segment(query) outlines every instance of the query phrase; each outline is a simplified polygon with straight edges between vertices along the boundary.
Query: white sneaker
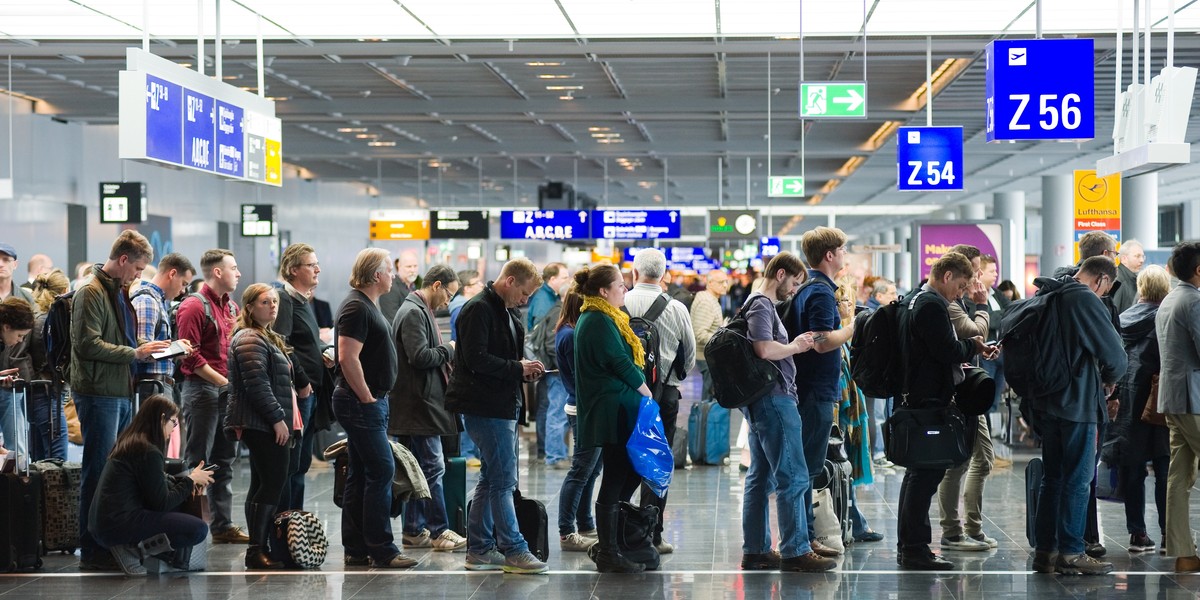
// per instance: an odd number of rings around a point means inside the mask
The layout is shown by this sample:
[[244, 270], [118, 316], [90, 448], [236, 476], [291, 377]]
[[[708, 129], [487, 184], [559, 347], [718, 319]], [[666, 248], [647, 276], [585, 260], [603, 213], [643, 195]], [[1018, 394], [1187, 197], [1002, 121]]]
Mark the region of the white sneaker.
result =
[[565, 536], [560, 536], [560, 547], [563, 552], [585, 552], [593, 545], [597, 543], [597, 540], [584, 537], [578, 533], [573, 532]]
[[483, 571], [502, 570], [506, 562], [506, 557], [493, 547], [485, 554], [479, 555], [468, 552], [465, 565], [466, 570], [479, 571]]
[[464, 549], [467, 544], [467, 539], [454, 531], [448, 529], [431, 542], [434, 552], [452, 552]]
[[988, 551], [990, 548], [988, 543], [976, 540], [970, 537], [963, 535], [950, 538], [943, 536], [941, 539], [941, 547], [945, 550], [972, 551]]
[[403, 534], [402, 537], [403, 546], [410, 548], [424, 548], [432, 546], [431, 533], [426, 529], [422, 529], [418, 535]]
[[993, 549], [998, 548], [998, 540], [987, 535], [982, 532], [974, 535], [966, 536], [976, 541], [987, 544], [989, 548]]

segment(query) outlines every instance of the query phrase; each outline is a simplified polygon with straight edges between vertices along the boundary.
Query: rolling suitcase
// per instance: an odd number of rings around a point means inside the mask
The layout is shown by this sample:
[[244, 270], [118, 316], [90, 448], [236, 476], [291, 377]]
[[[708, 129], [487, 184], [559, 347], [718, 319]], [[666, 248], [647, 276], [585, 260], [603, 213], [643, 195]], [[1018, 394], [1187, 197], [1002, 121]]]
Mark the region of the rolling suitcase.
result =
[[466, 484], [467, 472], [466, 459], [461, 457], [454, 457], [446, 460], [445, 472], [443, 478], [443, 496], [450, 529], [462, 536], [466, 536], [467, 524], [467, 499]]
[[[19, 439], [13, 441], [9, 456], [0, 470], [0, 496], [3, 500], [4, 511], [0, 511], [0, 568], [9, 571], [37, 569], [42, 566], [41, 552], [42, 506], [43, 483], [41, 473], [30, 466], [29, 462], [18, 455], [18, 449], [28, 447], [28, 422], [25, 426], [25, 444], [21, 444]], [[13, 385], [12, 410], [15, 422], [19, 425], [23, 422], [18, 416], [17, 406], [26, 404], [29, 384], [22, 380], [16, 380]]]
[[79, 514], [80, 486], [82, 474], [81, 464], [76, 462], [68, 462], [57, 459], [49, 459], [33, 463], [35, 468], [41, 473], [43, 488], [41, 509], [42, 513], [42, 548], [43, 554], [57, 551], [69, 554], [74, 552], [79, 546]]
[[[519, 530], [529, 546], [529, 551], [537, 558], [542, 561], [548, 560], [549, 552], [549, 540], [548, 517], [544, 504], [540, 501], [535, 499], [524, 497], [519, 489], [514, 491], [513, 496], [514, 504]], [[466, 512], [469, 514], [472, 502], [468, 500]]]
[[688, 424], [689, 437], [688, 448], [693, 464], [700, 465], [722, 465], [728, 458], [730, 451], [730, 443], [729, 410], [712, 401], [702, 401], [694, 404], [689, 411]]
[[672, 449], [673, 459], [675, 469], [682, 469], [686, 467], [688, 450], [688, 433], [687, 429], [681, 428], [677, 428], [671, 445]]
[[1044, 466], [1041, 458], [1035, 457], [1028, 462], [1025, 471], [1026, 493], [1026, 535], [1030, 546], [1036, 548], [1037, 544], [1036, 535], [1036, 519], [1040, 488], [1043, 478]]

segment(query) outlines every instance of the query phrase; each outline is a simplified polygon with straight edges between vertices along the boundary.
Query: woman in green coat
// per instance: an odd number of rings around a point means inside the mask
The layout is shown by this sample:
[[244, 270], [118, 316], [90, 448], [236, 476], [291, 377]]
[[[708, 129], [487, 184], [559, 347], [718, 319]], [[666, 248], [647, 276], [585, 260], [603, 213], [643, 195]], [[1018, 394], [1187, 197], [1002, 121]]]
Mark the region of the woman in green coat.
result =
[[629, 500], [641, 482], [627, 455], [626, 445], [633, 430], [642, 398], [651, 396], [643, 377], [644, 352], [640, 341], [629, 326], [629, 316], [621, 311], [626, 291], [620, 271], [611, 264], [582, 269], [575, 274], [575, 290], [584, 300], [574, 335], [579, 444], [588, 447], [601, 446], [604, 468], [596, 509], [598, 543], [593, 558], [600, 572], [640, 573], [645, 566], [621, 555], [617, 543], [619, 502]]

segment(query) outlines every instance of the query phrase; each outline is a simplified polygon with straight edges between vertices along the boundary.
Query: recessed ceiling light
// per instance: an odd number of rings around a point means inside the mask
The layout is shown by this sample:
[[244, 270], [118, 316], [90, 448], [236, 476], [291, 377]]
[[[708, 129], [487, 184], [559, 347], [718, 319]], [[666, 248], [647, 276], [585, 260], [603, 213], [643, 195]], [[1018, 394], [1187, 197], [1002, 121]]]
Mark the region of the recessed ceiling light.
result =
[[609, 131], [612, 129], [609, 127], [589, 127], [588, 130], [590, 132], [604, 132]]
[[573, 79], [577, 76], [574, 74], [539, 74], [536, 76], [540, 79]]
[[369, 131], [364, 127], [343, 127], [337, 129], [338, 132], [345, 133], [361, 133]]
[[565, 101], [571, 101], [575, 99], [571, 94], [567, 94], [565, 95], [559, 96], [558, 99]]
[[526, 66], [537, 67], [562, 66], [564, 62], [550, 62], [533, 61], [524, 63]]
[[549, 91], [569, 91], [582, 90], [584, 89], [582, 85], [548, 85], [545, 89]]
[[376, 139], [380, 136], [377, 134], [357, 134], [355, 137], [358, 139]]
[[372, 141], [368, 142], [368, 146], [375, 147], [393, 147], [397, 145], [397, 141]]

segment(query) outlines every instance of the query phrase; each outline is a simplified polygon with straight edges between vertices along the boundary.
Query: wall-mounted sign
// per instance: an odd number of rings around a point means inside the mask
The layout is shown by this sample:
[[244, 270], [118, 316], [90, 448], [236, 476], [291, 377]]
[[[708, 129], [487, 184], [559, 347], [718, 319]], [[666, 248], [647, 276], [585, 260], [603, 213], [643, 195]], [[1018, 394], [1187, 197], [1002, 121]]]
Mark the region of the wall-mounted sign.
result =
[[1036, 39], [1032, 40], [996, 40], [987, 45], [986, 100], [987, 117], [986, 124], [987, 141], [1016, 140], [1081, 140], [1094, 138], [1095, 124], [1094, 89], [1094, 67], [1096, 59], [1093, 39]]
[[273, 102], [136, 48], [127, 48], [127, 69], [119, 74], [119, 157], [155, 162], [213, 173], [236, 179], [277, 186], [282, 184], [281, 123], [276, 117]]
[[599, 239], [678, 239], [681, 235], [681, 216], [678, 210], [597, 210], [592, 212], [592, 237]]
[[100, 182], [100, 203], [101, 223], [141, 223], [148, 219], [148, 207], [147, 188], [145, 183], [137, 182]]
[[766, 259], [778, 255], [781, 251], [781, 244], [778, 237], [762, 237], [759, 241], [759, 257]]
[[898, 131], [897, 148], [898, 190], [903, 191], [948, 191], [964, 189], [963, 149], [963, 127], [900, 127]]
[[274, 205], [264, 204], [242, 204], [241, 209], [241, 236], [246, 237], [269, 237], [275, 233], [275, 226]]
[[430, 239], [487, 239], [489, 235], [488, 211], [437, 210], [430, 213]]
[[430, 240], [430, 212], [425, 210], [402, 209], [400, 210], [381, 210], [371, 211], [369, 215], [369, 224], [370, 240]]
[[710, 210], [708, 219], [709, 237], [715, 239], [734, 239], [757, 238], [759, 215], [759, 210], [745, 209], [747, 210]]
[[960, 244], [966, 244], [978, 248], [982, 254], [996, 257], [998, 272], [1003, 272], [1003, 262], [1006, 256], [1004, 243], [1007, 226], [1006, 222], [996, 221], [977, 221], [972, 223], [960, 222], [915, 222], [913, 229], [918, 250], [914, 254], [917, 264], [915, 279], [919, 281], [928, 277], [934, 263], [954, 246]]
[[591, 238], [588, 211], [578, 210], [567, 211], [520, 210], [516, 211], [501, 211], [500, 220], [501, 239], [558, 240], [585, 240]]

